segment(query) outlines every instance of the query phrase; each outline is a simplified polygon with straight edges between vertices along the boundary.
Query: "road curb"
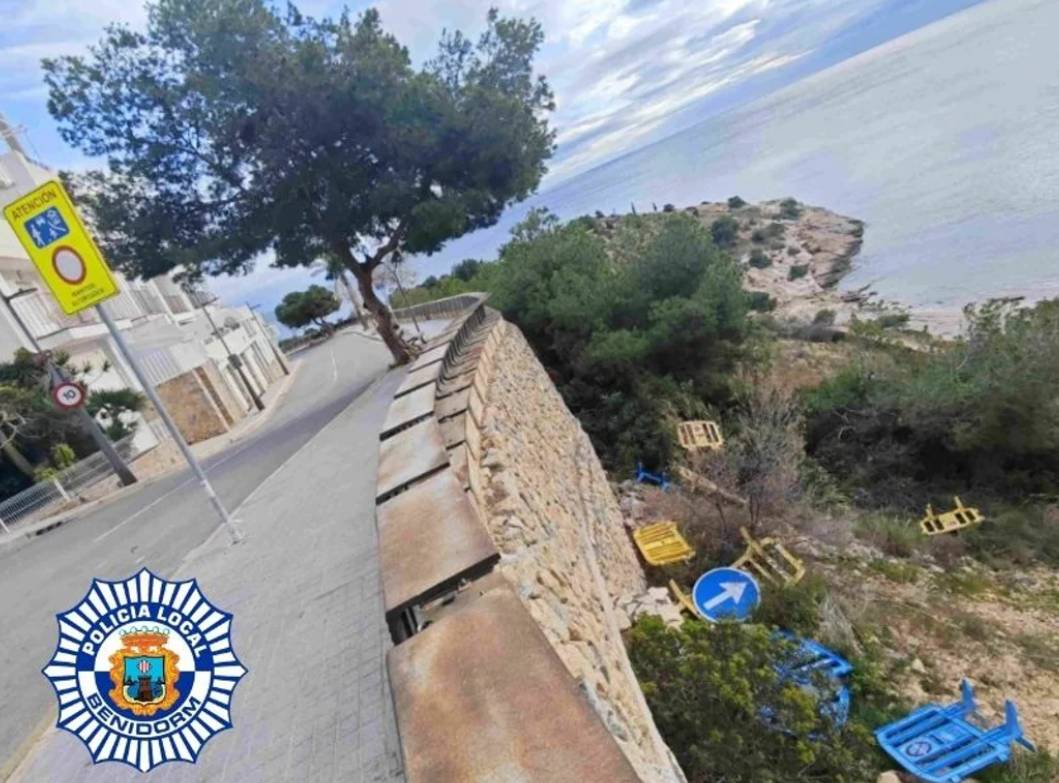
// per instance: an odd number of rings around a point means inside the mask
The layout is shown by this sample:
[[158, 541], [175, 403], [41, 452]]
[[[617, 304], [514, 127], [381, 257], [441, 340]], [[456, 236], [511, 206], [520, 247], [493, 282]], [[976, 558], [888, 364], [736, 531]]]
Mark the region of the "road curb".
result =
[[[0, 553], [19, 548], [32, 542], [33, 538], [62, 525], [75, 521], [123, 498], [150, 486], [159, 481], [187, 469], [187, 465], [182, 461], [167, 470], [128, 486], [120, 486], [110, 493], [104, 496], [18, 528], [9, 533], [0, 533]], [[247, 426], [234, 435], [227, 434], [217, 437], [215, 445], [206, 440], [208, 447], [201, 449], [194, 455], [200, 459], [206, 459], [227, 449], [254, 433], [271, 418], [285, 399], [303, 362], [296, 360], [290, 363], [290, 374], [285, 376], [266, 410], [251, 419]]]

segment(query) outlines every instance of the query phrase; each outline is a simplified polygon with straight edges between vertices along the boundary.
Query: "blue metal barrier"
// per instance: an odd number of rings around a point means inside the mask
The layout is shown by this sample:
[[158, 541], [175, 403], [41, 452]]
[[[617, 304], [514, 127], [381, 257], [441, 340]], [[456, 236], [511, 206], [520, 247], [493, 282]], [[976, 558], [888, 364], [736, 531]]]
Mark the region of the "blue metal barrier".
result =
[[670, 487], [670, 482], [665, 472], [658, 474], [650, 473], [644, 469], [642, 463], [637, 462], [635, 480], [639, 483], [650, 483], [661, 487], [661, 489], [666, 490]]
[[[844, 726], [848, 721], [851, 699], [846, 679], [854, 670], [852, 664], [840, 655], [814, 640], [800, 638], [788, 631], [777, 631], [776, 636], [792, 644], [795, 648], [776, 668], [781, 682], [794, 684], [806, 691], [819, 702], [819, 715], [828, 720], [836, 729]], [[788, 731], [783, 727], [776, 724], [774, 711], [770, 708], [764, 708], [761, 714], [765, 722], [782, 731]]]
[[959, 783], [975, 773], [995, 764], [1009, 761], [1012, 751], [1012, 743], [1016, 742], [1032, 751], [1036, 748], [1024, 737], [1015, 706], [1010, 700], [1005, 702], [1005, 722], [991, 729], [981, 727], [975, 719], [977, 710], [972, 685], [965, 679], [961, 684], [962, 700], [949, 706], [927, 705], [901, 719], [876, 730], [875, 735], [881, 747], [910, 773], [929, 783]]

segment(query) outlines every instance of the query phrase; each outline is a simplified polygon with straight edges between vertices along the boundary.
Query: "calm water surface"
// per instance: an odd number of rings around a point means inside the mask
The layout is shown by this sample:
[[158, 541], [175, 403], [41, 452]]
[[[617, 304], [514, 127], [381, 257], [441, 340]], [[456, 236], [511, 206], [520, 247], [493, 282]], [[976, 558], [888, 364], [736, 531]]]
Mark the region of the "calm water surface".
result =
[[467, 257], [492, 258], [511, 227], [532, 206], [546, 206], [567, 219], [596, 210], [627, 212], [632, 202], [642, 211], [669, 202], [682, 206], [738, 194], [751, 201], [790, 196], [868, 221], [866, 241], [856, 268], [841, 284], [847, 289], [870, 284], [883, 297], [923, 308], [948, 309], [996, 295], [1026, 295], [1032, 299], [1059, 296], [1059, 3], [1055, 0], [992, 0], [864, 54], [745, 107], [707, 120], [677, 135], [571, 179], [511, 211], [498, 226], [452, 243], [441, 255], [419, 263], [423, 274], [445, 271], [452, 262]]

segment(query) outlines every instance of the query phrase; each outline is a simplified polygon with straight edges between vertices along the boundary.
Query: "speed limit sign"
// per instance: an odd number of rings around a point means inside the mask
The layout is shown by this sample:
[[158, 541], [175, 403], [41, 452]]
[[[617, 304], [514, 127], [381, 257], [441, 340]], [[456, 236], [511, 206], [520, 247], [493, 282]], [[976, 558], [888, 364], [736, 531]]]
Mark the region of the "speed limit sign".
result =
[[84, 387], [75, 382], [65, 381], [53, 387], [51, 394], [55, 405], [61, 409], [67, 410], [76, 408], [82, 405], [85, 400], [85, 392]]

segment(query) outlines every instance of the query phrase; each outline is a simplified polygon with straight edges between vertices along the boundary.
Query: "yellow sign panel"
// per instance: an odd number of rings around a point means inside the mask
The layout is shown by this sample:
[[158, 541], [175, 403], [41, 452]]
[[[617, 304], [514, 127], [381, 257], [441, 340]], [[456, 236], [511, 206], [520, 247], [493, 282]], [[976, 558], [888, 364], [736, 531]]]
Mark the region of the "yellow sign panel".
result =
[[77, 215], [69, 195], [58, 180], [52, 180], [4, 207], [4, 215], [65, 314], [74, 314], [117, 294], [118, 287], [97, 246]]

